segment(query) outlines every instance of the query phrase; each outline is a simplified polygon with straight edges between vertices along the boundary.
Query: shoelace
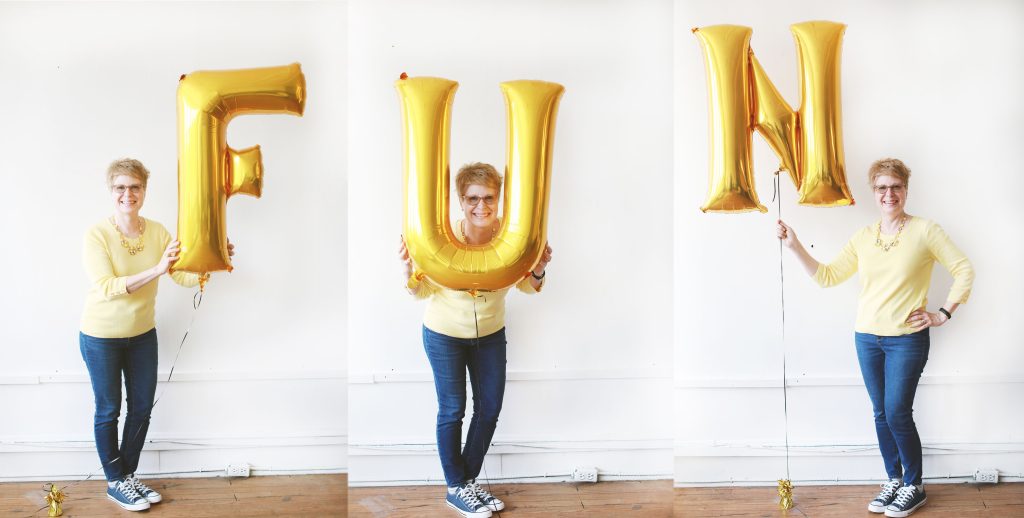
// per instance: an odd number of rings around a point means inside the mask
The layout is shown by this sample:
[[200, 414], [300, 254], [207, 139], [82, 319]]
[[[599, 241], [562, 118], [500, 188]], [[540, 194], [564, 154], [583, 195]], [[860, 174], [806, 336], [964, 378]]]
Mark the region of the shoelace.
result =
[[916, 486], [910, 485], [901, 487], [897, 490], [895, 499], [893, 504], [900, 507], [905, 507], [911, 500], [914, 496], [917, 490]]
[[137, 490], [134, 484], [128, 479], [126, 479], [120, 482], [119, 482], [117, 487], [119, 492], [126, 497], [129, 501], [135, 501], [139, 499], [144, 499]]
[[136, 477], [133, 475], [128, 478], [137, 491], [144, 495], [155, 491], [143, 483]]
[[467, 486], [476, 494], [479, 499], [485, 503], [488, 503], [496, 499], [496, 498], [485, 489], [478, 483], [476, 481], [467, 483]]
[[471, 508], [475, 510], [480, 507], [484, 506], [471, 485], [467, 483], [460, 488], [458, 492], [458, 497]]
[[901, 484], [901, 482], [897, 480], [893, 480], [888, 482], [880, 484], [882, 490], [876, 498], [876, 500], [883, 502], [889, 501], [897, 491]]

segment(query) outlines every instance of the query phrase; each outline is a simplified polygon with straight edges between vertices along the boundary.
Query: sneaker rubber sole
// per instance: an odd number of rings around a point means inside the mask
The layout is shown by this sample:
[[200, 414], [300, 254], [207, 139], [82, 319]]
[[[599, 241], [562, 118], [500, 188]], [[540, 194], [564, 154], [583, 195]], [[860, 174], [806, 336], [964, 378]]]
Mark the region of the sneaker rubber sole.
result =
[[122, 508], [129, 511], [140, 511], [145, 510], [150, 508], [150, 503], [147, 501], [143, 503], [137, 504], [133, 504], [120, 501], [114, 497], [108, 494], [107, 498], [112, 501], [118, 505]]
[[911, 508], [904, 511], [899, 511], [885, 510], [885, 517], [896, 518], [904, 518], [911, 515], [913, 513], [927, 502], [927, 496], [918, 503], [918, 504]]
[[879, 506], [873, 503], [869, 503], [867, 508], [869, 512], [880, 514], [885, 513], [887, 506]]
[[464, 511], [456, 506], [450, 502], [446, 501], [446, 505], [457, 512], [461, 515], [467, 518], [488, 518], [492, 516], [492, 514], [490, 510], [483, 512]]

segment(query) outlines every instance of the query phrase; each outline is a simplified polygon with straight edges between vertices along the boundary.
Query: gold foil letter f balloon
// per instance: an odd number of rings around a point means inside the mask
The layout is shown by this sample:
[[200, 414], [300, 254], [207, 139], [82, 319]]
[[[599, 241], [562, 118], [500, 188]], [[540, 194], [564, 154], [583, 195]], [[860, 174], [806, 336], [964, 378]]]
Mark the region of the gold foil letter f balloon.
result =
[[249, 113], [285, 113], [299, 115], [303, 113], [306, 94], [305, 80], [298, 63], [286, 66], [222, 71], [201, 71], [181, 76], [177, 95], [178, 127], [178, 176], [179, 186], [178, 239], [181, 243], [181, 253], [173, 269], [201, 273], [232, 269], [227, 248], [225, 209], [227, 199], [238, 192], [259, 198], [262, 190], [262, 164], [259, 146], [236, 151], [227, 146], [226, 135], [228, 123], [237, 115]]
[[854, 201], [846, 183], [842, 131], [840, 92], [840, 51], [845, 25], [831, 22], [815, 21], [791, 25], [798, 51], [801, 102], [799, 110], [794, 111], [775, 88], [750, 48], [751, 28], [741, 26], [721, 25], [693, 29], [704, 49], [709, 97], [710, 141], [710, 167], [708, 197], [700, 210], [719, 212], [767, 211], [758, 199], [753, 179], [751, 152], [751, 136], [754, 129], [763, 135], [780, 159], [779, 169], [787, 171], [799, 191], [798, 204], [817, 206], [851, 205]]
[[451, 289], [468, 290], [497, 290], [514, 284], [526, 275], [540, 258], [546, 243], [547, 210], [557, 108], [564, 89], [560, 84], [540, 81], [514, 81], [501, 83], [507, 109], [508, 137], [507, 162], [504, 181], [503, 219], [499, 233], [487, 245], [467, 245], [457, 240], [451, 228], [450, 213], [449, 143], [452, 102], [458, 83], [440, 78], [418, 77], [396, 81], [402, 108], [404, 145], [404, 206], [403, 229], [408, 251], [420, 275], [424, 274], [436, 282]]

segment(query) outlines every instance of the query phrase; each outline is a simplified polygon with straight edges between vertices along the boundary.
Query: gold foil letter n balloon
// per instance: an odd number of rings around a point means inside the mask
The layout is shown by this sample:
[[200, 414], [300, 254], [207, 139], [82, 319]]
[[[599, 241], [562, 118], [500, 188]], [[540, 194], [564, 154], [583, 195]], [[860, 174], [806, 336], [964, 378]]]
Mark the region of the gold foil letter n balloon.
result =
[[507, 109], [508, 138], [507, 159], [504, 182], [503, 215], [500, 231], [487, 245], [467, 245], [457, 240], [451, 228], [450, 215], [449, 143], [452, 103], [458, 83], [446, 79], [425, 77], [401, 78], [395, 84], [402, 107], [404, 147], [404, 204], [403, 233], [409, 253], [420, 275], [424, 274], [434, 281], [451, 289], [468, 290], [498, 290], [514, 284], [527, 275], [540, 258], [546, 243], [547, 210], [557, 108], [564, 89], [561, 85], [542, 81], [515, 81], [500, 83]]
[[178, 239], [181, 243], [181, 252], [173, 269], [201, 273], [232, 269], [227, 248], [225, 207], [228, 197], [240, 193], [260, 197], [262, 189], [262, 164], [259, 146], [236, 151], [227, 146], [226, 133], [228, 124], [236, 115], [254, 113], [285, 113], [299, 115], [303, 113], [306, 95], [305, 78], [298, 63], [285, 66], [223, 71], [200, 71], [182, 76], [177, 91], [178, 132], [178, 178], [179, 186]]
[[767, 211], [758, 199], [753, 180], [751, 153], [751, 134], [755, 129], [764, 137], [780, 159], [780, 170], [787, 170], [799, 192], [798, 204], [815, 206], [850, 206], [854, 201], [846, 182], [842, 133], [840, 89], [840, 52], [845, 25], [826, 21], [796, 23], [790, 27], [798, 48], [801, 105], [798, 111], [792, 110], [770, 80], [750, 49], [751, 28], [742, 26], [720, 25], [693, 29], [704, 50], [708, 86], [710, 139], [709, 146], [710, 167], [708, 195], [701, 211], [726, 212]]

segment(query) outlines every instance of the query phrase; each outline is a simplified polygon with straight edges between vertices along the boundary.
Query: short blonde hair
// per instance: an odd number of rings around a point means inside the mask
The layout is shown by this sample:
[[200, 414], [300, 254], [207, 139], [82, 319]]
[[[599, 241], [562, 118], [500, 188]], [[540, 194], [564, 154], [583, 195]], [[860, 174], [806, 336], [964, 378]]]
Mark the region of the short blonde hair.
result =
[[150, 173], [142, 163], [136, 159], [126, 158], [122, 158], [111, 163], [108, 168], [107, 173], [107, 187], [112, 189], [114, 180], [117, 176], [124, 175], [130, 176], [138, 180], [142, 183], [143, 189], [147, 186]]
[[470, 185], [482, 185], [493, 188], [500, 193], [502, 185], [502, 177], [492, 165], [484, 163], [476, 162], [462, 166], [459, 170], [456, 176], [456, 186], [459, 197], [464, 196], [466, 191]]
[[902, 181], [905, 187], [909, 187], [909, 180], [911, 175], [911, 171], [901, 160], [894, 158], [885, 158], [874, 162], [869, 169], [868, 176], [869, 182], [874, 188], [874, 181], [880, 176], [892, 176]]

